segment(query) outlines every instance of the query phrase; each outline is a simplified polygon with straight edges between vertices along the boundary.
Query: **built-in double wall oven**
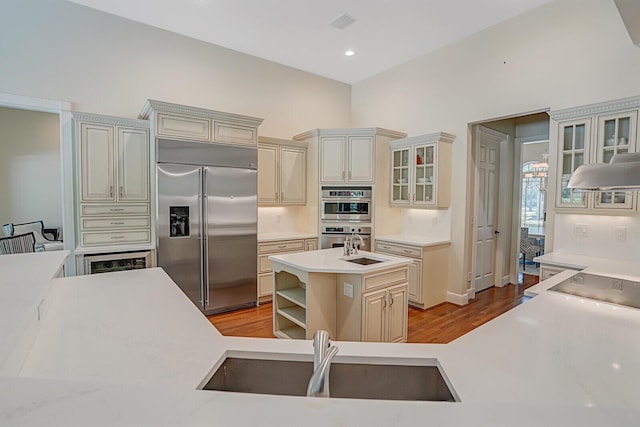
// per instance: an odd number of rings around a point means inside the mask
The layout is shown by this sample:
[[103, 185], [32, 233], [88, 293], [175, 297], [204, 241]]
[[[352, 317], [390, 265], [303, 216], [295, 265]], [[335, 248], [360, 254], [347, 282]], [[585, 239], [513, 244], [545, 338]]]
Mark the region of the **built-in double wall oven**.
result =
[[321, 249], [343, 246], [347, 236], [356, 233], [362, 237], [364, 245], [359, 248], [368, 252], [371, 248], [370, 238], [371, 234], [372, 206], [372, 194], [371, 187], [336, 187], [322, 186], [321, 191], [320, 223], [321, 233]]

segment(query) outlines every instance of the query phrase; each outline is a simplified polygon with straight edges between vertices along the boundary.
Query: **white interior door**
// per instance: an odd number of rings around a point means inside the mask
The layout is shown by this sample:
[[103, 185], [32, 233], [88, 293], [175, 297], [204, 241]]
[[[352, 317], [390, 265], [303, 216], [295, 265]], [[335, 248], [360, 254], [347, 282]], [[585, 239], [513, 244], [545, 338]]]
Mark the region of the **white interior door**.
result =
[[500, 139], [494, 135], [483, 132], [483, 127], [478, 127], [476, 134], [476, 166], [474, 248], [472, 288], [474, 294], [495, 285], [497, 241], [499, 236], [498, 221], [498, 196], [500, 163]]

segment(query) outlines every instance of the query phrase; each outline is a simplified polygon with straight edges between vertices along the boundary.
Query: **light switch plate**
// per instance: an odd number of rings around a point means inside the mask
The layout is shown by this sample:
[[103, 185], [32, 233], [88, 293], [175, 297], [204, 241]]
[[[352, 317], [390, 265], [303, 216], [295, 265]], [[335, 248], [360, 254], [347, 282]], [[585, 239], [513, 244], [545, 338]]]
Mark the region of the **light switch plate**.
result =
[[344, 283], [344, 295], [350, 298], [353, 298], [354, 292], [354, 285], [349, 283]]
[[626, 227], [616, 227], [615, 230], [616, 241], [624, 242], [626, 239]]

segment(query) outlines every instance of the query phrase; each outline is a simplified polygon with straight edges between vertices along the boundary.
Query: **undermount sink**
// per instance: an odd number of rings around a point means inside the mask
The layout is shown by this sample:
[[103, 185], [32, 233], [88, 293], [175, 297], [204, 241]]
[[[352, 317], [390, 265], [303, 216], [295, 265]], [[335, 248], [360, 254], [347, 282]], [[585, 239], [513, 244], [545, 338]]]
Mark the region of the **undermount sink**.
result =
[[366, 265], [376, 264], [384, 261], [375, 259], [371, 258], [361, 257], [359, 258], [349, 259], [345, 259], [345, 262], [346, 261], [358, 264], [365, 265]]
[[[448, 385], [437, 364], [437, 360], [432, 360], [436, 364], [422, 365], [351, 363], [336, 360], [331, 364], [330, 375], [330, 394], [332, 398], [343, 398], [424, 401], [460, 401]], [[295, 396], [306, 396], [307, 386], [313, 371], [313, 361], [259, 359], [236, 357], [227, 357], [202, 389], [222, 391]]]

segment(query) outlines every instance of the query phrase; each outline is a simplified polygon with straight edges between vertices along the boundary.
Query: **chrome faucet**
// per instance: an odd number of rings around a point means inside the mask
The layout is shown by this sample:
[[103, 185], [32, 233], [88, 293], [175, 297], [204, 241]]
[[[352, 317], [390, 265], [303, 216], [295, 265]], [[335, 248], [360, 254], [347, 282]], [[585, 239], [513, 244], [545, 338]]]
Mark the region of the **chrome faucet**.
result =
[[313, 340], [314, 352], [314, 372], [310, 379], [307, 390], [307, 396], [320, 397], [330, 397], [329, 386], [329, 373], [332, 360], [338, 351], [338, 347], [331, 345], [328, 332], [324, 330], [319, 330], [315, 332]]
[[357, 255], [358, 253], [358, 247], [355, 242], [355, 238], [359, 238], [360, 247], [364, 247], [364, 243], [363, 239], [359, 234], [355, 233], [353, 233], [350, 240], [352, 248], [352, 253]]

